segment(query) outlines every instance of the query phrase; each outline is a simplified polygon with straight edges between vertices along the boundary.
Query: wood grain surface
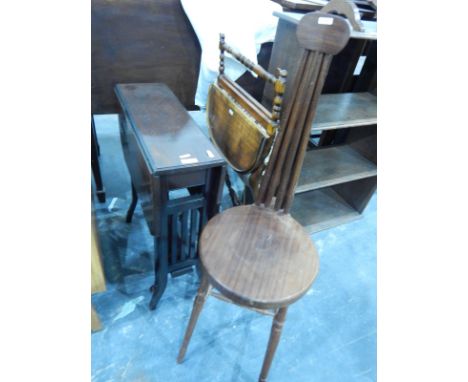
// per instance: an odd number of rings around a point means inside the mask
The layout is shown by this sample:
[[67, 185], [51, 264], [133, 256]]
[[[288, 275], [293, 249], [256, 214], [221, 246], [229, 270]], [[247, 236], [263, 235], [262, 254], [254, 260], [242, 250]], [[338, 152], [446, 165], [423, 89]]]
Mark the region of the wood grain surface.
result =
[[335, 55], [343, 49], [348, 41], [351, 33], [349, 23], [342, 17], [321, 12], [312, 12], [305, 15], [299, 22], [296, 33], [299, 44], [304, 48], [310, 50]]
[[255, 119], [247, 113], [222, 89], [215, 84], [210, 87], [208, 100], [207, 111], [208, 122], [210, 127], [209, 132], [212, 140], [231, 166], [237, 171], [241, 173], [253, 171], [260, 163], [261, 159], [265, 156], [269, 149], [273, 140], [263, 126], [257, 123]]
[[[224, 160], [187, 112], [174, 93], [164, 84], [120, 84], [116, 86], [116, 93], [130, 127], [135, 133], [140, 146], [139, 150], [145, 154], [145, 159], [153, 173], [159, 173], [180, 169], [181, 165], [188, 169], [192, 167], [199, 167], [201, 162], [207, 166], [219, 166]], [[187, 158], [193, 158], [197, 161], [186, 161]]]
[[116, 1], [102, 0], [92, 0], [91, 5], [91, 40], [92, 48], [91, 55], [92, 73], [91, 77], [92, 87], [92, 113], [117, 113], [118, 103], [113, 91], [114, 87], [117, 83], [154, 82], [163, 82], [171, 89], [186, 108], [193, 107], [200, 62], [201, 49], [197, 38], [179, 0], [120, 0]]
[[211, 283], [224, 294], [237, 303], [262, 309], [286, 306], [300, 298], [309, 288], [317, 275], [319, 263], [317, 252], [304, 228], [289, 215], [279, 214], [273, 210], [251, 205], [231, 208], [211, 219], [203, 231], [200, 242], [200, 259]]
[[104, 274], [101, 260], [99, 242], [94, 220], [95, 220], [94, 216], [92, 219], [91, 240], [91, 293], [101, 292], [106, 290], [106, 286]]
[[340, 145], [336, 146], [330, 146], [318, 149], [314, 149], [307, 152], [305, 158], [302, 170], [296, 190], [296, 194], [341, 183], [348, 182], [377, 175], [377, 166], [348, 145]]

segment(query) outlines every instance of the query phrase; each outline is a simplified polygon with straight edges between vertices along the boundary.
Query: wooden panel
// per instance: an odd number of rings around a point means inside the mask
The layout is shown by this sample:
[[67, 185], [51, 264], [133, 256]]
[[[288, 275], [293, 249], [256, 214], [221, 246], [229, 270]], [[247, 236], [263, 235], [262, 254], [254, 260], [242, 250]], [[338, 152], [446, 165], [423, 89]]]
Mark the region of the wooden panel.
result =
[[117, 109], [117, 101], [113, 91], [114, 85], [118, 83], [151, 82], [162, 82], [167, 84], [186, 107], [193, 106], [200, 63], [200, 47], [196, 36], [183, 10], [179, 0], [120, 0], [116, 1], [100, 0], [92, 0], [91, 5], [92, 37], [92, 113], [115, 113]]
[[256, 120], [228, 97], [224, 90], [213, 84], [209, 90], [207, 110], [209, 123], [209, 132], [212, 139], [215, 144], [231, 166], [238, 172], [249, 172], [259, 166], [261, 160], [266, 154], [273, 140], [262, 126], [256, 123]]
[[296, 189], [296, 194], [311, 190], [373, 176], [377, 175], [377, 169], [375, 164], [365, 158], [346, 144], [342, 146], [334, 146], [307, 151], [298, 185]]
[[368, 125], [377, 123], [377, 97], [369, 93], [354, 93], [324, 94], [320, 96], [316, 116], [313, 122], [312, 127], [312, 131], [345, 128]]
[[101, 260], [100, 255], [99, 242], [95, 226], [94, 219], [92, 219], [91, 240], [91, 292], [93, 293], [107, 290], [106, 289], [105, 280]]
[[[116, 93], [124, 112], [128, 119], [140, 145], [140, 149], [143, 153], [152, 173], [154, 174], [169, 173], [182, 168], [187, 170], [191, 168], [212, 167], [222, 165], [224, 161], [211, 142], [207, 139], [176, 97], [165, 84], [118, 84], [116, 88]], [[197, 159], [191, 161], [188, 157]]]
[[263, 126], [265, 130], [269, 131], [273, 123], [271, 113], [262, 105], [257, 101], [246, 91], [239, 85], [235, 82], [234, 82], [224, 75], [220, 75], [218, 78], [218, 83], [219, 87], [223, 89], [233, 98], [245, 109]]
[[360, 218], [360, 213], [353, 208], [338, 194], [330, 187], [307, 192], [296, 196], [291, 211], [291, 215], [310, 233], [316, 232]]
[[99, 317], [96, 312], [93, 306], [91, 308], [91, 329], [93, 332], [98, 331], [102, 329], [102, 326]]
[[334, 191], [338, 194], [351, 206], [360, 213], [362, 213], [377, 187], [377, 176], [351, 182], [337, 185], [333, 186]]
[[229, 208], [212, 218], [203, 230], [200, 241], [200, 258], [211, 284], [236, 303], [262, 309], [275, 308], [288, 305], [302, 296], [310, 287], [318, 272], [318, 256], [315, 247], [305, 231], [290, 215], [276, 212], [272, 210], [254, 205]]
[[360, 127], [350, 130], [347, 136], [346, 141], [353, 149], [357, 151], [363, 156], [369, 160], [375, 163], [377, 162], [377, 125], [371, 125], [369, 126], [364, 126]]
[[342, 17], [322, 12], [312, 12], [303, 16], [299, 22], [297, 28], [296, 35], [300, 46], [306, 49], [334, 55], [341, 51], [347, 43], [351, 32], [351, 28], [348, 21]]

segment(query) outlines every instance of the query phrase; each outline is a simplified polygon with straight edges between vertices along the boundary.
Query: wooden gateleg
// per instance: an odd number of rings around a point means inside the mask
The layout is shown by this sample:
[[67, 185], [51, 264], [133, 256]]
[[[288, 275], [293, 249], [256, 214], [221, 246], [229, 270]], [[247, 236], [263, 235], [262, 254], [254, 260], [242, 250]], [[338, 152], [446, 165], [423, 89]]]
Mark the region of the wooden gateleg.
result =
[[259, 382], [266, 382], [268, 373], [280, 338], [284, 322], [286, 317], [287, 307], [284, 307], [279, 309], [274, 318], [271, 331], [267, 349], [264, 360], [261, 372], [259, 379]]
[[186, 352], [194, 329], [206, 299], [210, 287], [207, 276], [203, 274], [198, 292], [194, 302], [191, 315], [187, 329], [184, 338], [177, 360], [178, 363], [182, 363]]

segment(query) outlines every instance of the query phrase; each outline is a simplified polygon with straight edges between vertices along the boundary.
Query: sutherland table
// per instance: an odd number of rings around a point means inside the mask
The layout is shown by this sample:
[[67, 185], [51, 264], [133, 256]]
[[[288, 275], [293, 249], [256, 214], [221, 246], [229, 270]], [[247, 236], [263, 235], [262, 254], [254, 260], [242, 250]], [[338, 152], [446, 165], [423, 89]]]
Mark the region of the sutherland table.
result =
[[[119, 120], [121, 141], [125, 158], [132, 182], [132, 202], [127, 215], [127, 222], [131, 221], [137, 199], [139, 199], [150, 231], [155, 241], [155, 284], [150, 288], [153, 293], [150, 304], [150, 310], [155, 308], [166, 286], [168, 272], [176, 276], [191, 270], [197, 263], [197, 251], [199, 235], [206, 221], [216, 214], [219, 210], [225, 173], [225, 161], [191, 118], [180, 102], [165, 84], [117, 84], [115, 90], [120, 106]], [[186, 193], [178, 198], [173, 195]], [[169, 191], [181, 190], [175, 193]]]

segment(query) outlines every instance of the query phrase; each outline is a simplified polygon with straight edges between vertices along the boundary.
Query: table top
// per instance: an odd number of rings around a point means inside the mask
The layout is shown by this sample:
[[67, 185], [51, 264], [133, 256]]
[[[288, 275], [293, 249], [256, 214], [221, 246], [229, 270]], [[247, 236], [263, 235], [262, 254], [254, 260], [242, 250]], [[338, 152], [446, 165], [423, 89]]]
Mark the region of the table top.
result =
[[224, 165], [225, 161], [211, 142], [203, 133], [174, 94], [166, 85], [159, 83], [149, 83], [145, 84], [119, 84], [114, 88], [123, 111], [133, 130], [143, 153], [152, 173], [157, 174], [165, 172], [175, 172], [204, 167], [212, 167]]

